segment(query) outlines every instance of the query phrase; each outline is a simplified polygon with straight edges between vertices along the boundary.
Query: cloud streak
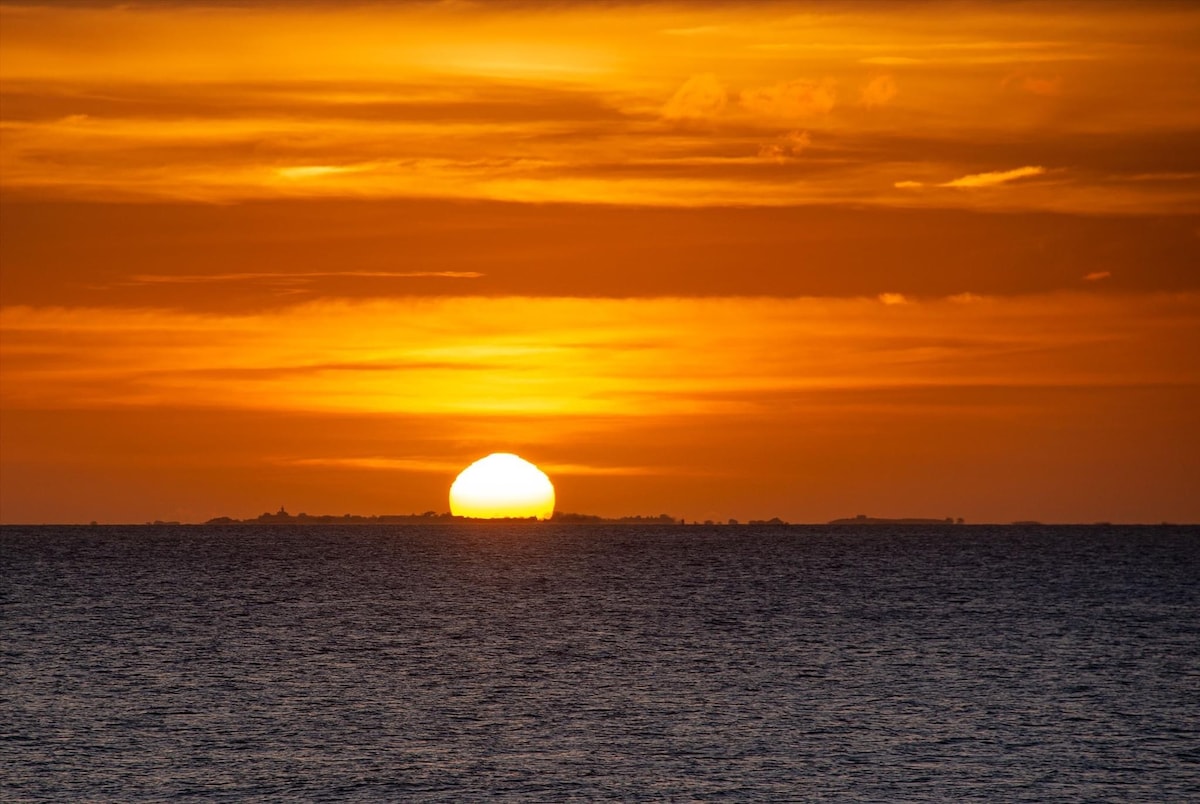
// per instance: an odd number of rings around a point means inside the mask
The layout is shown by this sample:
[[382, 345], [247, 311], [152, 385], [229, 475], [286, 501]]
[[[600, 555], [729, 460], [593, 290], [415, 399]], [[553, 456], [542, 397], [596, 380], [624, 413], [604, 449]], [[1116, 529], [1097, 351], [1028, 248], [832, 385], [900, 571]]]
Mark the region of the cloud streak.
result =
[[262, 272], [248, 272], [201, 274], [136, 274], [129, 277], [129, 283], [150, 285], [159, 284], [207, 284], [249, 282], [260, 282], [287, 284], [311, 282], [318, 279], [339, 278], [382, 279], [442, 278], [449, 279], [475, 279], [485, 277], [484, 273], [471, 271], [348, 271]]
[[[329, 467], [404, 472], [433, 473], [441, 475], [455, 475], [464, 468], [462, 462], [423, 458], [405, 458], [372, 456], [351, 457], [282, 458], [277, 461], [285, 465], [309, 467]], [[538, 467], [553, 476], [604, 477], [629, 477], [653, 475], [670, 475], [687, 474], [688, 470], [677, 467], [592, 465], [576, 463], [560, 463], [541, 461]]]
[[953, 188], [978, 188], [993, 187], [1026, 178], [1042, 175], [1046, 173], [1046, 168], [1039, 166], [1024, 166], [1004, 171], [996, 171], [967, 175], [944, 183], [938, 186]]
[[961, 189], [973, 189], [995, 187], [1022, 179], [1046, 174], [1046, 168], [1039, 166], [1025, 166], [1005, 171], [995, 171], [971, 174], [944, 182], [933, 184], [911, 180], [903, 180], [894, 182], [893, 186], [898, 189], [918, 189], [926, 187], [931, 187]]

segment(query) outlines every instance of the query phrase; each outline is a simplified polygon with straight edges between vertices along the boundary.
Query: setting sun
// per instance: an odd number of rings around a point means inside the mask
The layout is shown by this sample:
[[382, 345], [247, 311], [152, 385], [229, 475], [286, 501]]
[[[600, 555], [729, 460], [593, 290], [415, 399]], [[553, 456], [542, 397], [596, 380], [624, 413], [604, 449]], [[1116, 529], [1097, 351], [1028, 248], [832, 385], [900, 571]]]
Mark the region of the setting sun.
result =
[[513, 454], [495, 453], [473, 463], [460, 473], [450, 489], [451, 512], [457, 516], [486, 519], [507, 518], [528, 518], [549, 519], [553, 513], [555, 502], [554, 488], [547, 475], [531, 463]]

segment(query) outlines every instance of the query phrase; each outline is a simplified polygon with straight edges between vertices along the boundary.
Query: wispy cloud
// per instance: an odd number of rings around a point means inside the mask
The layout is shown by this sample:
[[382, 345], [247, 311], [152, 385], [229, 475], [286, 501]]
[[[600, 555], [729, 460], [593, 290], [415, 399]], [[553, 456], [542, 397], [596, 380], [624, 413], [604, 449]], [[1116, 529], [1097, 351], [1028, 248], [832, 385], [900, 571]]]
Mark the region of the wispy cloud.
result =
[[202, 274], [137, 274], [130, 277], [129, 281], [136, 284], [198, 284], [248, 282], [264, 282], [285, 284], [304, 283], [323, 278], [369, 278], [392, 279], [427, 278], [474, 279], [484, 277], [485, 273], [469, 271], [408, 271], [402, 272], [380, 271], [323, 271], [285, 272], [249, 272]]
[[593, 465], [574, 463], [557, 463], [543, 462], [538, 465], [551, 475], [580, 476], [643, 476], [654, 475], [675, 476], [691, 474], [695, 474], [695, 468], [651, 466], [613, 466]]
[[740, 95], [740, 104], [749, 111], [770, 117], [788, 119], [796, 119], [817, 115], [825, 115], [832, 111], [837, 101], [836, 80], [827, 77], [819, 80], [800, 79], [744, 90]]
[[366, 456], [364, 457], [332, 457], [286, 458], [276, 459], [276, 463], [286, 465], [312, 467], [332, 467], [407, 472], [423, 472], [445, 474], [454, 474], [464, 468], [460, 463], [434, 459]]
[[1112, 272], [1104, 270], [1106, 271], [1098, 271], [1090, 272], [1083, 277], [1086, 281], [1093, 282], [1106, 279], [1112, 276]]
[[966, 175], [952, 180], [931, 185], [921, 181], [905, 180], [895, 182], [893, 186], [898, 189], [917, 189], [929, 186], [945, 188], [968, 189], [994, 187], [1025, 178], [1046, 174], [1046, 168], [1039, 166], [1024, 166], [1004, 171], [995, 171]]
[[325, 176], [361, 172], [372, 169], [370, 165], [304, 165], [278, 168], [277, 173], [284, 178], [295, 179], [317, 178]]
[[[313, 457], [276, 459], [276, 463], [295, 466], [348, 468], [386, 471], [446, 474], [452, 475], [462, 470], [466, 464], [465, 460], [454, 461], [442, 459], [371, 456], [350, 457]], [[541, 461], [538, 466], [552, 476], [628, 477], [632, 476], [665, 475], [677, 476], [694, 472], [681, 467], [597, 465], [576, 463], [560, 463]]]
[[726, 26], [716, 25], [705, 25], [701, 26], [672, 28], [664, 30], [664, 33], [671, 36], [706, 36], [723, 33], [727, 31]]
[[797, 157], [811, 145], [811, 137], [807, 131], [792, 131], [778, 138], [775, 142], [765, 144], [759, 148], [759, 157], [783, 163], [789, 159]]
[[908, 66], [921, 64], [925, 63], [925, 60], [911, 57], [895, 56], [879, 56], [860, 59], [860, 63], [869, 65], [882, 66]]
[[713, 118], [723, 110], [727, 102], [727, 95], [725, 87], [714, 74], [706, 73], [692, 76], [669, 99], [663, 109], [663, 117], [670, 120], [701, 120]]
[[967, 175], [944, 183], [938, 186], [956, 188], [978, 188], [991, 187], [1008, 183], [1019, 179], [1042, 175], [1046, 172], [1045, 168], [1040, 166], [1025, 166], [1005, 171], [996, 171]]

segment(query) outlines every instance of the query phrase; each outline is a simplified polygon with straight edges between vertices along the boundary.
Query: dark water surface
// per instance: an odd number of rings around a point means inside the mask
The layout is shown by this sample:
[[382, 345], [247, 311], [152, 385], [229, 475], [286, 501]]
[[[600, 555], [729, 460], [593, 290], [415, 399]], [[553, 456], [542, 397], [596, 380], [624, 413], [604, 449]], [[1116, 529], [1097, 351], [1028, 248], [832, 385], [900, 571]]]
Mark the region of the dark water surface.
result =
[[1195, 528], [895, 528], [571, 527], [525, 524], [486, 526], [4, 528], [0, 535], [0, 799], [473, 800], [488, 795], [524, 800], [607, 799], [1200, 801], [1200, 535]]

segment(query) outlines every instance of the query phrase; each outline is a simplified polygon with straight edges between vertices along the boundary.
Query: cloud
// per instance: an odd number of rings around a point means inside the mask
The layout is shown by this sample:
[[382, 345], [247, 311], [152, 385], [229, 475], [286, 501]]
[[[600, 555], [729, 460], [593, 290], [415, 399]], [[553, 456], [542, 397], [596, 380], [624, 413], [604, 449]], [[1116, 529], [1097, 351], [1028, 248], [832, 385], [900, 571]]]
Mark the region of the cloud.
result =
[[410, 459], [379, 457], [350, 457], [346, 458], [328, 457], [306, 458], [284, 459], [277, 462], [287, 465], [302, 466], [322, 466], [395, 471], [426, 472], [445, 474], [457, 473], [463, 468], [460, 463], [440, 460], [431, 460], [416, 458]]
[[1043, 166], [1024, 166], [1006, 171], [996, 171], [967, 175], [941, 183], [929, 184], [925, 182], [913, 180], [906, 180], [893, 182], [893, 188], [904, 190], [910, 190], [928, 187], [966, 189], [987, 188], [1001, 185], [1023, 178], [1042, 175], [1047, 172]]
[[664, 33], [671, 36], [703, 36], [723, 33], [727, 31], [727, 26], [717, 25], [704, 25], [700, 26], [675, 28], [664, 29]]
[[1189, 182], [1200, 179], [1200, 172], [1190, 171], [1156, 171], [1154, 172], [1112, 176], [1109, 180], [1128, 182]]
[[724, 87], [713, 73], [696, 74], [688, 79], [667, 102], [663, 110], [663, 117], [670, 120], [710, 119], [718, 115], [727, 104], [727, 94]]
[[[312, 467], [327, 467], [455, 475], [467, 464], [466, 459], [454, 460], [423, 458], [404, 458], [377, 456], [361, 456], [357, 457], [319, 457], [274, 459], [274, 463], [291, 466]], [[695, 473], [681, 467], [598, 465], [575, 463], [559, 463], [539, 461], [539, 468], [551, 475], [610, 477], [659, 475], [676, 476]]]
[[438, 278], [471, 279], [484, 277], [484, 273], [469, 271], [416, 271], [402, 272], [380, 271], [309, 271], [305, 272], [248, 272], [209, 274], [138, 274], [129, 278], [131, 282], [137, 284], [196, 284], [253, 281], [261, 281], [285, 283], [303, 283], [322, 278]]
[[996, 186], [1023, 178], [1041, 175], [1046, 172], [1045, 168], [1040, 166], [1023, 166], [1012, 170], [988, 172], [968, 175], [937, 185], [941, 187], [962, 188], [979, 188]]
[[1083, 278], [1087, 281], [1098, 281], [1106, 279], [1112, 276], [1111, 271], [1096, 271], [1086, 274]]
[[885, 305], [890, 306], [905, 305], [909, 303], [908, 298], [900, 293], [886, 292], [878, 295], [878, 300]]
[[779, 138], [776, 142], [765, 144], [760, 147], [758, 154], [760, 158], [783, 162], [800, 155], [811, 143], [811, 138], [807, 131], [792, 131]]
[[784, 82], [769, 86], [749, 89], [740, 94], [740, 103], [745, 109], [765, 116], [790, 119], [829, 113], [835, 106], [837, 97], [836, 82], [829, 77], [817, 81], [801, 79]]
[[886, 105], [892, 101], [899, 92], [895, 81], [891, 75], [883, 74], [874, 77], [862, 87], [860, 94], [860, 103], [867, 108], [873, 108]]
[[925, 60], [916, 58], [906, 57], [880, 56], [860, 59], [860, 63], [869, 65], [888, 66], [907, 66], [921, 64], [925, 63]]
[[[1178, 33], [1174, 16], [1124, 10], [1089, 21], [1099, 39], [1083, 50], [1070, 20], [1032, 11], [1027, 21], [1010, 28], [976, 15], [947, 23], [935, 9], [918, 23], [905, 3], [863, 16], [778, 14], [762, 4], [718, 4], [695, 15], [661, 3], [645, 14], [616, 14], [605, 4], [466, 4], [453, 13], [438, 4], [367, 3], [351, 14], [310, 15], [301, 5], [257, 1], [262, 14], [246, 20], [226, 2], [214, 3], [202, 36], [176, 13], [187, 3], [87, 4], [87, 30], [102, 31], [111, 48], [81, 48], [64, 32], [84, 23], [76, 3], [43, 4], [5, 21], [4, 129], [0, 149], [5, 197], [229, 203], [260, 200], [425, 198], [680, 207], [814, 204], [967, 206], [1085, 212], [1150, 213], [1195, 208], [1200, 189], [1184, 180], [1196, 121], [1171, 82], [1141, 82], [1133, 116], [1124, 79], [1146, 65], [1124, 37], [1134, 31], [1161, 31], [1165, 47]], [[933, 185], [972, 172], [1035, 163], [1072, 166], [1071, 181], [1014, 192], [933, 190]], [[762, 161], [796, 156], [776, 136], [795, 129], [812, 131], [819, 149], [805, 149], [803, 180], [790, 181]], [[1087, 137], [1070, 115], [1047, 115], [1056, 101], [1035, 96], [1060, 90], [1087, 94]], [[1127, 177], [1172, 170], [1182, 177], [1173, 186], [1130, 186]], [[901, 107], [907, 116], [885, 127], [879, 119]], [[1056, 60], [1073, 54], [1093, 57], [1068, 66]], [[1005, 62], [950, 63], [953, 59], [1005, 58]], [[891, 185], [919, 177], [927, 189]]]
[[632, 476], [660, 474], [669, 476], [690, 473], [685, 469], [674, 467], [608, 466], [602, 466], [573, 463], [555, 463], [541, 462], [538, 466], [551, 475], [600, 476]]
[[281, 176], [288, 179], [296, 179], [315, 178], [323, 176], [358, 172], [369, 170], [371, 166], [357, 165], [352, 166], [340, 165], [304, 165], [300, 166], [283, 167], [275, 170]]

